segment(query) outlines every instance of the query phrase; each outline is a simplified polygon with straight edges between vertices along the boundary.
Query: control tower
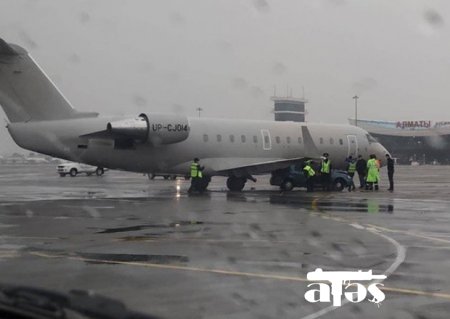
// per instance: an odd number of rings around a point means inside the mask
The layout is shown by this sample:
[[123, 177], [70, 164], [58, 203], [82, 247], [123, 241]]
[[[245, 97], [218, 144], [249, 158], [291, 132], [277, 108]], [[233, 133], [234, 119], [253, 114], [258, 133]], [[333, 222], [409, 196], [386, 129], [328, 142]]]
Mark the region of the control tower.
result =
[[284, 121], [305, 122], [305, 105], [308, 101], [303, 98], [283, 97], [279, 97], [275, 96], [270, 99], [274, 102], [274, 113], [275, 121]]

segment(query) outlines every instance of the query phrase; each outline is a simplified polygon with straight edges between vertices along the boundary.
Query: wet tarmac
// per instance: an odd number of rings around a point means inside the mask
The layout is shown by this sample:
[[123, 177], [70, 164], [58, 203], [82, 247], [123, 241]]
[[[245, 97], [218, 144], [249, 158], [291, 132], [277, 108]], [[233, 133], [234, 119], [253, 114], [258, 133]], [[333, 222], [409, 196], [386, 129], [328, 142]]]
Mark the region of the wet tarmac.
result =
[[[226, 191], [224, 178], [214, 178], [206, 194], [187, 196], [189, 181], [149, 180], [141, 174], [112, 171], [101, 177], [58, 177], [53, 166], [0, 165], [0, 282], [35, 286], [62, 291], [73, 289], [88, 289], [122, 301], [131, 309], [169, 318], [447, 318], [450, 311], [450, 170], [447, 166], [396, 167], [396, 192], [387, 192], [386, 171], [380, 192], [326, 192], [306, 193], [302, 188], [285, 194], [268, 184], [268, 177], [260, 177], [256, 185], [250, 182], [242, 193], [231, 193]], [[308, 303], [304, 297], [308, 283], [306, 275], [317, 268], [328, 270], [373, 270], [373, 274], [387, 274], [387, 279], [383, 281], [386, 298], [379, 306], [366, 300], [359, 303], [345, 303], [336, 309], [328, 303]]]

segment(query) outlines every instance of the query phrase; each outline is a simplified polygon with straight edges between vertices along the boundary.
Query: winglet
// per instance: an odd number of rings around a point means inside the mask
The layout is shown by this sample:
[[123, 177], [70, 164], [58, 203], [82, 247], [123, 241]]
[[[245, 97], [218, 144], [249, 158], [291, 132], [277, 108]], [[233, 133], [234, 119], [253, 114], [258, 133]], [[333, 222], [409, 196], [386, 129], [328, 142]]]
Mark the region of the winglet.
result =
[[0, 55], [5, 55], [12, 56], [19, 55], [11, 46], [2, 39], [0, 37]]

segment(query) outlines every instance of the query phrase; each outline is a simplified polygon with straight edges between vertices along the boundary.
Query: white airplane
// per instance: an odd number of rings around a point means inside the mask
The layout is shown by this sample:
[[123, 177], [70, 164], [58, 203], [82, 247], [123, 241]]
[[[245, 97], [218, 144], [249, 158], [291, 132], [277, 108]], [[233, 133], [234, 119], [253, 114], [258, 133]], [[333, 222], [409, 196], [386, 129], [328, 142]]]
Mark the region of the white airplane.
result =
[[[254, 180], [253, 175], [270, 173], [308, 159], [317, 159], [325, 152], [329, 153], [334, 167], [342, 167], [347, 156], [360, 154], [366, 158], [372, 153], [381, 159], [385, 159], [386, 149], [364, 130], [355, 126], [288, 122], [202, 118], [193, 118], [178, 114], [144, 113], [134, 117], [105, 117], [95, 113], [76, 111], [26, 50], [17, 45], [7, 43], [0, 38], [0, 102], [9, 120], [7, 127], [10, 134], [17, 144], [26, 149], [59, 158], [105, 168], [147, 173], [187, 174], [193, 158], [198, 157], [205, 168], [204, 174], [208, 176], [228, 176], [227, 185], [230, 190], [241, 191], [248, 179]], [[206, 188], [210, 179], [205, 179], [204, 188]]]

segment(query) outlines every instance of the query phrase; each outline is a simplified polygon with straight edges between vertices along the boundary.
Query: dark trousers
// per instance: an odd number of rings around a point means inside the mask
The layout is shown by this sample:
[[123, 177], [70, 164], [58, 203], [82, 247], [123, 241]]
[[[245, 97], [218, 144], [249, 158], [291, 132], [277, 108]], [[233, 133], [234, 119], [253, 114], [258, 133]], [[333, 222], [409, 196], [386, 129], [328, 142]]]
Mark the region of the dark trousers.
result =
[[330, 191], [331, 189], [331, 175], [328, 173], [322, 173], [321, 178], [323, 187], [325, 190]]
[[307, 177], [306, 182], [307, 192], [313, 192], [314, 190], [314, 178], [312, 175], [311, 177]]
[[392, 171], [388, 171], [389, 184], [390, 184], [389, 190], [394, 190], [394, 183], [393, 178], [394, 172]]
[[360, 188], [364, 188], [366, 185], [365, 178], [365, 174], [363, 173], [358, 173], [360, 185]]
[[351, 178], [351, 183], [352, 184], [348, 185], [348, 189], [349, 191], [354, 190], [355, 190], [354, 177], [355, 173], [353, 172], [348, 172], [348, 174]]
[[200, 178], [198, 177], [191, 177], [191, 185], [188, 191], [188, 193], [189, 193], [193, 192], [198, 191], [198, 184], [200, 180]]

